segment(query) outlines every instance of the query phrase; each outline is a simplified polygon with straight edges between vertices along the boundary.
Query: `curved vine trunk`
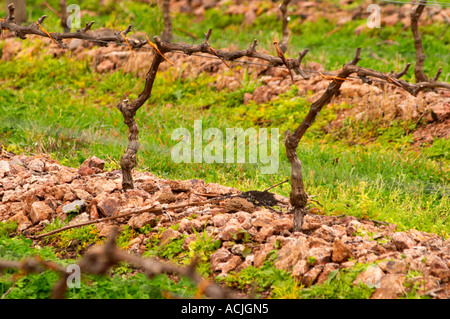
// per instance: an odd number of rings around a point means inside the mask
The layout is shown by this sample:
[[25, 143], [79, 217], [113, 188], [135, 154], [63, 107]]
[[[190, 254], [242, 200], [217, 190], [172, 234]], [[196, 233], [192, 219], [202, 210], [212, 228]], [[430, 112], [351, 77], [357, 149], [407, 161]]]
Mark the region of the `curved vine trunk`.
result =
[[121, 159], [121, 166], [123, 178], [122, 185], [123, 190], [133, 189], [134, 185], [132, 175], [132, 171], [136, 165], [136, 157], [139, 147], [138, 137], [139, 129], [135, 120], [135, 116], [138, 109], [150, 98], [153, 85], [159, 66], [164, 60], [157, 52], [155, 55], [151, 66], [146, 76], [146, 83], [143, 91], [139, 97], [131, 103], [127, 100], [123, 101], [116, 106], [121, 112], [124, 118], [124, 123], [129, 127], [128, 141], [128, 145], [124, 154]]
[[173, 33], [170, 12], [170, 0], [163, 0], [162, 7], [164, 23], [164, 29], [161, 35], [161, 37], [162, 41], [167, 42], [172, 42]]
[[19, 25], [27, 21], [27, 19], [26, 0], [5, 0], [6, 13], [7, 11], [8, 13], [8, 5], [13, 4], [15, 9], [14, 20]]
[[289, 161], [291, 165], [291, 184], [290, 203], [292, 208], [292, 212], [294, 217], [294, 231], [300, 231], [302, 228], [304, 215], [308, 212], [306, 207], [308, 199], [308, 195], [305, 190], [302, 177], [302, 171], [301, 162], [297, 154], [297, 149], [299, 142], [294, 136], [287, 131], [285, 138], [285, 143], [287, 156]]
[[69, 15], [67, 11], [67, 5], [66, 0], [60, 0], [59, 4], [60, 6], [60, 18], [61, 16], [60, 25], [63, 27], [64, 33], [69, 33], [71, 30], [67, 23], [67, 18], [68, 20]]
[[287, 7], [291, 0], [284, 0], [280, 6], [279, 7], [280, 10], [282, 14], [282, 39], [280, 42], [280, 49], [281, 49], [283, 53], [287, 51], [289, 42], [290, 35], [290, 31], [288, 27], [289, 18], [287, 10]]
[[315, 119], [324, 106], [330, 102], [333, 96], [338, 94], [341, 86], [345, 80], [353, 71], [348, 68], [349, 66], [354, 65], [360, 60], [360, 49], [357, 49], [354, 59], [350, 63], [345, 64], [338, 76], [334, 78], [323, 95], [318, 100], [311, 104], [310, 110], [303, 121], [292, 134], [289, 130], [285, 133], [285, 141], [286, 153], [291, 166], [291, 190], [290, 197], [291, 211], [294, 216], [294, 231], [301, 231], [302, 229], [304, 215], [307, 213], [307, 209], [308, 195], [305, 190], [302, 175], [302, 169], [301, 162], [297, 154], [297, 148], [301, 139], [307, 130], [313, 123]]
[[427, 0], [422, 0], [419, 4], [412, 9], [411, 14], [411, 28], [413, 35], [416, 54], [416, 63], [414, 69], [416, 83], [429, 81], [427, 77], [424, 72], [424, 62], [426, 58], [423, 47], [423, 45], [418, 26], [418, 23], [427, 2]]

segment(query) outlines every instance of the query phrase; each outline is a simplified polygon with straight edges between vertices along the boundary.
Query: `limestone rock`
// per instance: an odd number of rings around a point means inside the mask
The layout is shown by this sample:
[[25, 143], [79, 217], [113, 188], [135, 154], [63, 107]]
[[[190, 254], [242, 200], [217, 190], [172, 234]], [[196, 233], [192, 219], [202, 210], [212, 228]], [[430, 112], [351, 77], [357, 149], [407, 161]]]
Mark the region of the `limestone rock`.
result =
[[391, 260], [387, 262], [386, 267], [386, 272], [390, 274], [400, 274], [404, 273], [407, 269], [407, 266], [405, 262], [401, 260]]
[[168, 191], [163, 192], [158, 196], [157, 200], [162, 204], [167, 204], [172, 203], [176, 201], [176, 198], [174, 194], [170, 190]]
[[245, 199], [240, 197], [237, 197], [230, 199], [225, 202], [225, 210], [227, 213], [231, 213], [241, 211], [243, 211], [251, 213], [255, 210], [255, 206], [251, 203]]
[[108, 217], [120, 211], [121, 203], [121, 202], [117, 197], [113, 196], [109, 196], [102, 199], [98, 202], [97, 206], [99, 210], [103, 215], [103, 216]]
[[215, 271], [220, 270], [222, 274], [226, 274], [237, 267], [241, 264], [242, 264], [242, 260], [239, 256], [233, 255], [230, 259], [224, 262], [216, 264]]
[[84, 161], [81, 166], [85, 166], [89, 167], [95, 171], [96, 173], [100, 173], [104, 168], [106, 162], [103, 160], [95, 156], [92, 156]]
[[32, 224], [23, 211], [20, 211], [10, 218], [9, 217], [9, 221], [14, 222], [12, 221], [17, 222], [18, 226], [17, 230], [20, 232], [30, 227]]
[[328, 277], [332, 270], [333, 271], [339, 269], [339, 264], [335, 263], [327, 263], [326, 265], [325, 263], [323, 270], [319, 276], [317, 280], [317, 284], [323, 284], [328, 278]]
[[42, 201], [39, 201], [35, 202], [31, 205], [30, 216], [31, 221], [35, 224], [39, 222], [47, 219], [52, 215], [53, 211], [53, 210]]
[[332, 261], [335, 262], [339, 263], [347, 261], [350, 257], [354, 257], [352, 251], [348, 245], [344, 244], [341, 240], [337, 239], [336, 239], [333, 244], [332, 253]]
[[34, 159], [27, 163], [28, 168], [34, 171], [43, 173], [45, 169], [45, 163], [38, 159]]
[[376, 289], [374, 293], [371, 297], [371, 299], [396, 299], [400, 294], [404, 293], [405, 289], [404, 287], [404, 283], [406, 276], [398, 274], [389, 274], [381, 278], [380, 287]]
[[9, 162], [3, 160], [1, 161], [0, 162], [0, 178], [2, 178], [10, 173], [10, 166]]
[[322, 225], [321, 227], [314, 231], [313, 235], [317, 237], [321, 238], [327, 241], [332, 241], [337, 237], [341, 237], [345, 235], [346, 233], [345, 229], [341, 226], [336, 226], [330, 227], [326, 225]]
[[302, 280], [302, 284], [306, 286], [308, 286], [312, 285], [317, 278], [318, 278], [324, 267], [323, 265], [317, 265], [311, 269], [303, 276]]
[[380, 286], [381, 280], [384, 275], [384, 274], [380, 267], [376, 265], [370, 265], [366, 270], [360, 273], [354, 281], [353, 284], [356, 285], [361, 282], [362, 283], [370, 287], [374, 287], [379, 288]]
[[152, 228], [156, 226], [156, 218], [155, 214], [144, 212], [131, 217], [128, 222], [127, 224], [131, 227], [135, 229], [139, 229], [149, 224]]
[[409, 237], [408, 237], [406, 233], [402, 232], [397, 232], [392, 235], [392, 243], [396, 246], [399, 251], [403, 251], [405, 249], [412, 248], [414, 245], [415, 247], [415, 241]]
[[255, 267], [259, 267], [263, 265], [264, 261], [265, 261], [267, 256], [268, 256], [269, 252], [273, 250], [273, 245], [269, 243], [265, 243], [267, 244], [258, 245], [260, 246], [255, 250], [254, 255], [254, 265]]
[[304, 237], [300, 237], [295, 239], [291, 242], [282, 247], [278, 252], [278, 259], [275, 263], [276, 267], [283, 270], [291, 271], [293, 267], [299, 260], [307, 257], [309, 252], [309, 247], [307, 241]]
[[217, 251], [213, 252], [210, 256], [210, 266], [212, 271], [216, 271], [219, 270], [218, 266], [219, 264], [227, 261], [231, 258], [232, 254], [231, 253], [228, 249], [220, 248]]
[[299, 260], [294, 266], [292, 272], [292, 274], [295, 278], [300, 279], [309, 271], [310, 267], [310, 266], [306, 260], [302, 259], [303, 260]]
[[222, 230], [219, 235], [219, 239], [223, 241], [227, 241], [231, 240], [238, 241], [242, 239], [244, 234], [243, 232], [244, 230], [239, 226], [241, 225], [236, 224], [232, 223], [234, 224], [229, 224], [225, 226]]
[[332, 249], [333, 248], [325, 247], [314, 247], [316, 248], [311, 248], [308, 252], [306, 258], [310, 257], [314, 257], [316, 261], [316, 264], [325, 264], [331, 261]]
[[63, 206], [62, 208], [62, 212], [66, 214], [71, 213], [80, 213], [87, 205], [87, 203], [85, 201], [81, 200], [77, 200], [75, 201], [70, 203]]
[[170, 228], [166, 229], [161, 235], [160, 240], [160, 245], [165, 245], [169, 243], [173, 238], [177, 238], [181, 235], [180, 232], [177, 231]]
[[69, 223], [69, 225], [74, 225], [81, 224], [87, 222], [91, 221], [90, 220], [89, 214], [85, 213], [83, 213], [73, 218]]

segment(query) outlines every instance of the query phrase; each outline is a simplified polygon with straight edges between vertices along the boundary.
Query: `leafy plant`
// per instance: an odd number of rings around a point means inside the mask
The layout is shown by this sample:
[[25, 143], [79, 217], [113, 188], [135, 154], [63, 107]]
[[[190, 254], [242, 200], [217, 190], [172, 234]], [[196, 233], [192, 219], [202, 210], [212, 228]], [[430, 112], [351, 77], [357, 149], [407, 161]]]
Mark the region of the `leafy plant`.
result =
[[312, 266], [315, 265], [316, 261], [317, 261], [315, 257], [313, 256], [308, 256], [307, 261], [308, 264]]
[[194, 228], [193, 230], [197, 238], [197, 239], [190, 243], [187, 255], [183, 263], [187, 264], [191, 262], [193, 258], [197, 258], [197, 270], [203, 275], [207, 275], [211, 273], [210, 268], [210, 264], [209, 262], [211, 253], [212, 253], [221, 247], [221, 240], [213, 240], [213, 236], [205, 231], [200, 234]]
[[117, 239], [117, 243], [118, 247], [122, 249], [126, 249], [128, 246], [129, 241], [134, 237], [135, 237], [136, 233], [133, 228], [128, 225], [125, 225], [123, 229], [119, 234]]
[[429, 296], [423, 294], [424, 290], [424, 275], [421, 271], [408, 269], [405, 280], [403, 284], [405, 288], [405, 294], [398, 299], [430, 299]]
[[[66, 254], [70, 250], [74, 250], [78, 254], [89, 247], [100, 242], [98, 235], [99, 233], [95, 225], [90, 225], [86, 226], [78, 227], [63, 231], [59, 233], [48, 236], [43, 239], [43, 242], [47, 244], [51, 244], [58, 249], [61, 254]], [[45, 228], [44, 232], [50, 231], [54, 229], [60, 229], [65, 224], [57, 218]]]
[[276, 250], [272, 250], [268, 255], [262, 266], [258, 268], [253, 266], [250, 266], [238, 272], [231, 271], [226, 277], [216, 277], [216, 280], [222, 281], [233, 287], [245, 290], [253, 289], [255, 292], [260, 293], [267, 289], [271, 290], [276, 287], [285, 286], [288, 282], [292, 285], [294, 281], [289, 272], [276, 268], [274, 264], [277, 257]]
[[0, 220], [0, 237], [4, 236], [8, 236], [8, 237], [15, 233], [15, 230], [16, 232], [18, 226], [17, 222], [1, 222]]
[[[177, 296], [188, 298], [193, 296], [196, 286], [191, 280], [181, 276], [178, 280], [174, 281], [164, 274], [158, 275], [150, 279], [141, 273], [130, 275], [131, 267], [126, 264], [120, 264], [112, 271], [111, 276], [101, 276], [86, 274], [82, 274], [81, 288], [69, 289], [66, 295], [67, 299], [92, 299], [96, 298], [113, 299], [134, 298], [132, 299], [164, 298], [165, 291]], [[3, 272], [0, 278], [0, 294], [7, 299], [48, 299], [51, 295], [53, 287], [60, 279], [58, 273], [50, 270], [19, 276], [17, 271], [12, 269]], [[53, 261], [61, 265], [75, 264], [77, 260], [60, 260], [52, 249], [48, 247], [38, 248], [33, 248], [31, 240], [0, 236], [0, 258], [6, 260], [22, 260], [26, 258], [37, 258]]]
[[366, 299], [370, 297], [375, 290], [374, 288], [370, 288], [362, 283], [355, 285], [353, 283], [359, 273], [363, 271], [367, 268], [368, 264], [358, 264], [349, 269], [345, 268], [338, 270], [331, 271], [326, 281], [320, 285], [316, 285], [300, 290], [298, 297], [306, 299]]

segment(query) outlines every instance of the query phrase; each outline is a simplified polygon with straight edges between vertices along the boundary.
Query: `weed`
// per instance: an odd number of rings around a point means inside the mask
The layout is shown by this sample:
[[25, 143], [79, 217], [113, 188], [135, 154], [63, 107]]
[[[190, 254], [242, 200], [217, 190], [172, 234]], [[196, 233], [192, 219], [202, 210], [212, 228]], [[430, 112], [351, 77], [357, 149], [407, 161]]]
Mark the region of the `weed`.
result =
[[399, 297], [399, 299], [430, 299], [430, 297], [423, 294], [425, 281], [423, 273], [421, 271], [408, 269], [405, 280], [403, 284], [405, 288], [404, 295]]
[[[116, 299], [132, 298], [134, 299], [163, 298], [163, 292], [167, 291], [174, 295], [187, 298], [192, 297], [195, 291], [196, 285], [189, 279], [182, 277], [175, 282], [163, 274], [150, 279], [140, 273], [129, 275], [132, 268], [126, 264], [120, 264], [114, 268], [110, 276], [102, 276], [83, 274], [80, 289], [74, 288], [69, 290], [65, 297], [69, 299], [91, 299], [95, 298]], [[15, 282], [14, 286], [4, 298], [11, 299], [48, 299], [51, 295], [53, 286], [57, 283], [60, 278], [57, 272], [48, 270], [43, 272], [12, 277], [18, 272], [15, 270], [5, 270], [0, 278], [0, 295], [5, 294]], [[52, 249], [48, 247], [40, 248], [32, 247], [31, 240], [0, 236], [0, 258], [7, 260], [20, 260], [38, 257], [44, 260], [51, 260], [61, 265], [68, 265], [76, 262], [76, 260], [60, 260]]]
[[313, 256], [308, 256], [307, 261], [307, 262], [310, 266], [314, 266], [315, 265], [317, 261], [315, 257]]
[[425, 150], [426, 155], [428, 158], [441, 159], [450, 160], [450, 139], [446, 139], [442, 138], [444, 139], [438, 139], [434, 141], [432, 145], [429, 149]]
[[320, 285], [316, 285], [303, 289], [299, 291], [299, 298], [310, 299], [368, 299], [375, 290], [361, 283], [354, 285], [353, 282], [359, 274], [367, 268], [368, 264], [357, 264], [353, 267], [348, 269], [344, 268], [340, 270], [335, 270], [331, 271], [326, 281]]
[[6, 236], [8, 237], [13, 235], [17, 229], [18, 225], [17, 222], [0, 222], [0, 237]]
[[220, 248], [221, 244], [221, 240], [213, 240], [213, 236], [205, 231], [200, 234], [194, 228], [194, 232], [197, 238], [189, 244], [188, 252], [186, 257], [183, 262], [185, 264], [191, 263], [194, 258], [197, 260], [197, 271], [204, 276], [211, 274], [210, 265], [210, 255], [215, 251]]
[[[99, 232], [95, 226], [96, 225], [89, 225], [80, 227], [72, 228], [56, 234], [45, 237], [42, 241], [44, 243], [52, 246], [59, 250], [60, 254], [64, 255], [65, 254], [72, 251], [78, 255], [91, 246], [100, 242], [100, 240], [98, 236]], [[53, 230], [58, 229], [66, 225], [60, 220], [57, 217], [53, 222], [46, 226], [43, 232], [47, 232]]]
[[276, 260], [276, 250], [272, 250], [268, 255], [266, 260], [260, 268], [250, 266], [238, 272], [231, 271], [226, 277], [216, 277], [216, 280], [225, 282], [226, 284], [236, 288], [248, 291], [250, 289], [256, 293], [260, 293], [267, 289], [271, 290], [275, 287], [284, 286], [289, 282], [294, 281], [289, 272], [276, 268], [274, 264]]
[[117, 240], [117, 244], [119, 248], [123, 249], [127, 249], [129, 244], [130, 239], [131, 240], [137, 235], [133, 228], [132, 229], [129, 225], [125, 225], [123, 229], [119, 234]]

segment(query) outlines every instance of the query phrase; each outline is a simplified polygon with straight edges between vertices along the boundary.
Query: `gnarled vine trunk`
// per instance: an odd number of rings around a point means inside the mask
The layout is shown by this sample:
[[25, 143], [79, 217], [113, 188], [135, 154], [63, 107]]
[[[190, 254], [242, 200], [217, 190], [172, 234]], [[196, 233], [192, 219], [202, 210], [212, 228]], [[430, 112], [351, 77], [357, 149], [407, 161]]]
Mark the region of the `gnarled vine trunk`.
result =
[[158, 53], [155, 53], [154, 59], [146, 76], [146, 81], [144, 89], [140, 96], [132, 102], [126, 100], [118, 104], [117, 106], [124, 118], [124, 123], [129, 127], [128, 141], [128, 145], [124, 154], [121, 159], [121, 166], [123, 178], [122, 185], [123, 190], [133, 189], [134, 185], [132, 175], [132, 171], [136, 165], [136, 157], [139, 147], [138, 137], [139, 129], [135, 119], [136, 112], [150, 97], [154, 82], [159, 66], [164, 60]]

